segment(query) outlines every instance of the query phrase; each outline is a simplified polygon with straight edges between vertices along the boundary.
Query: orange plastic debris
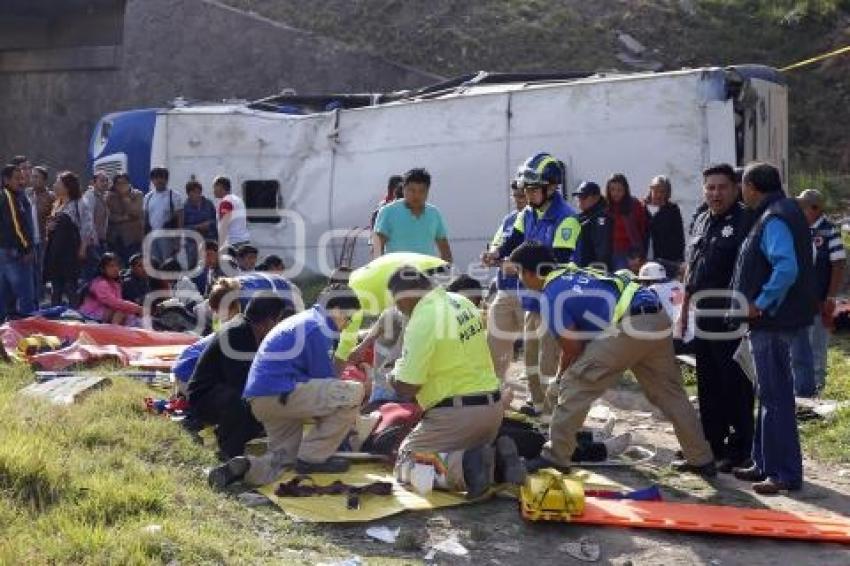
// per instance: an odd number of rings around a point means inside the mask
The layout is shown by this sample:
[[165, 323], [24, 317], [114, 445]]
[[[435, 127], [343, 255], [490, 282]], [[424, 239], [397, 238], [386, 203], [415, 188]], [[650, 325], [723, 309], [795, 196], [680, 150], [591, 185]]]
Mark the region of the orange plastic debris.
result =
[[838, 515], [710, 505], [665, 502], [610, 500], [587, 497], [583, 514], [570, 517], [571, 523], [711, 533], [843, 543], [850, 543], [850, 519]]

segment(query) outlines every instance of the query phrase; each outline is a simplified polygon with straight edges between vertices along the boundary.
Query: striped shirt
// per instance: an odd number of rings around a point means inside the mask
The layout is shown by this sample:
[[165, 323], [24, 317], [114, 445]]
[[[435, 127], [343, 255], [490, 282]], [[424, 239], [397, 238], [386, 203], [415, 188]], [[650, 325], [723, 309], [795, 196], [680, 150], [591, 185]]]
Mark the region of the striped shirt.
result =
[[834, 262], [845, 261], [846, 255], [839, 229], [822, 215], [810, 228], [813, 246], [817, 286], [817, 295], [820, 300], [827, 298]]

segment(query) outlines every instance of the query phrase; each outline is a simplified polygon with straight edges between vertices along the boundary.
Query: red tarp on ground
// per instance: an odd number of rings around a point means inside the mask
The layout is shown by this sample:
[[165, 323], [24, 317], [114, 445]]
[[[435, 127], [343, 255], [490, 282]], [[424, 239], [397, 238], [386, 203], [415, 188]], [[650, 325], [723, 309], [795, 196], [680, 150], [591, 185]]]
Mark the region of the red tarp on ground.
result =
[[21, 339], [36, 334], [58, 337], [62, 342], [72, 344], [60, 350], [38, 354], [29, 358], [29, 362], [44, 370], [61, 370], [76, 364], [85, 364], [106, 359], [112, 359], [122, 364], [153, 369], [168, 369], [184, 348], [198, 340], [197, 336], [189, 333], [163, 332], [105, 324], [50, 320], [36, 317], [11, 321], [0, 327], [0, 339], [9, 353], [14, 354]]

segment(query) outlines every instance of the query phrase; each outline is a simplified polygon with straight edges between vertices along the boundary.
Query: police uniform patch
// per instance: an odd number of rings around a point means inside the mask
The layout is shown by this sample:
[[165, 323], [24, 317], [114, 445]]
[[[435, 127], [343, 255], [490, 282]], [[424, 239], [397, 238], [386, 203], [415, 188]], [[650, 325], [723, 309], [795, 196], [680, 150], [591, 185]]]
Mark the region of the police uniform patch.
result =
[[734, 231], [734, 228], [730, 225], [725, 225], [721, 231], [722, 236], [727, 238], [733, 235]]
[[571, 228], [563, 228], [561, 231], [561, 236], [563, 240], [568, 241], [570, 240], [571, 235], [572, 231]]

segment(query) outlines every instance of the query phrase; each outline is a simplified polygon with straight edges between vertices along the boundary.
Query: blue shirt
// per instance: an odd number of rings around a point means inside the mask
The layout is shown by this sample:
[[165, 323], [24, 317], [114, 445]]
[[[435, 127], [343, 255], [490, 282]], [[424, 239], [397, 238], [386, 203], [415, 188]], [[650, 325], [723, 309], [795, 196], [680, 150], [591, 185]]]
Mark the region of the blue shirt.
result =
[[315, 305], [310, 308], [288, 318], [277, 324], [262, 341], [250, 369], [243, 394], [246, 399], [265, 396], [274, 396], [290, 392], [295, 389], [296, 384], [316, 379], [336, 378], [334, 366], [332, 360], [338, 330], [321, 306]]
[[760, 249], [772, 267], [771, 275], [754, 302], [757, 308], [774, 316], [777, 308], [784, 300], [789, 290], [797, 279], [798, 269], [793, 237], [789, 228], [785, 222], [777, 217], [771, 217], [765, 223], [760, 244]]
[[300, 310], [301, 300], [300, 291], [286, 278], [278, 274], [261, 272], [252, 272], [235, 276], [240, 285], [239, 299], [243, 312], [247, 307], [247, 305], [252, 297], [259, 291], [277, 291], [286, 300], [290, 300], [295, 310]]
[[[518, 211], [514, 211], [505, 216], [493, 240], [493, 245], [497, 247], [501, 246], [510, 236], [513, 231]], [[517, 290], [520, 285], [518, 275], [506, 276], [500, 268], [497, 275], [497, 289], [502, 290]]]
[[212, 333], [189, 346], [181, 353], [171, 371], [179, 381], [184, 383], [188, 383], [193, 373], [201, 354], [215, 337], [215, 333]]
[[207, 229], [199, 232], [204, 239], [218, 239], [217, 228], [217, 218], [215, 206], [210, 200], [204, 197], [197, 208], [188, 200], [186, 201], [183, 209], [184, 215], [184, 226], [188, 229], [194, 229], [195, 226], [204, 222], [212, 222]]
[[[566, 330], [590, 333], [597, 333], [609, 328], [619, 296], [613, 283], [581, 273], [564, 273], [548, 282], [543, 289], [541, 297], [541, 314], [549, 332], [556, 336], [562, 335]], [[659, 305], [658, 297], [650, 290], [642, 288], [635, 293], [630, 305], [632, 307]]]
[[[529, 205], [517, 214], [513, 230], [500, 247], [499, 252], [500, 257], [506, 257], [517, 247], [524, 242], [535, 242], [551, 248], [557, 263], [566, 264], [571, 260], [581, 229], [575, 210], [564, 200], [560, 193], [555, 192], [547, 208], [542, 213]], [[519, 289], [523, 311], [540, 312], [537, 293], [527, 290], [520, 285]]]
[[403, 199], [399, 199], [381, 208], [376, 218], [374, 231], [386, 237], [385, 253], [398, 252], [414, 252], [432, 256], [436, 256], [436, 240], [447, 239], [447, 232], [442, 215], [436, 207], [427, 203], [419, 216], [414, 216]]

